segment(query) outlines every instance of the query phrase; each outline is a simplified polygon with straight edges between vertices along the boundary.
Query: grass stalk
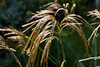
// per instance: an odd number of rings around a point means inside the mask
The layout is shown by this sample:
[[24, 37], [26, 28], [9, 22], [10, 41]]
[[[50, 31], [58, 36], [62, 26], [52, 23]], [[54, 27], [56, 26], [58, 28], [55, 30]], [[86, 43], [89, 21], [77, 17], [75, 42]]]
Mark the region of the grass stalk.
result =
[[[74, 27], [73, 29], [73, 34], [72, 32], [73, 39], [72, 37], [73, 42], [73, 46], [72, 46], [74, 50]], [[76, 1], [72, 0], [72, 4], [76, 3], [74, 2]], [[74, 8], [72, 12], [74, 15]], [[74, 54], [73, 52], [73, 57], [72, 57], [74, 60]], [[72, 66], [74, 67], [74, 61]], [[74, 21], [73, 22], [74, 24]]]
[[64, 45], [62, 44], [60, 32], [59, 34], [59, 38], [60, 44], [62, 49], [63, 61], [66, 61], [64, 49]]
[[[68, 47], [70, 47], [69, 36], [67, 38], [68, 42]], [[67, 26], [67, 34], [69, 35], [69, 31]], [[69, 51], [69, 56], [71, 56], [70, 49], [67, 50], [69, 50], [68, 53]], [[70, 65], [71, 67], [71, 60], [69, 60]], [[70, 57], [70, 59], [71, 59], [71, 58]]]
[[15, 60], [19, 65], [21, 67], [22, 67], [22, 66], [18, 59], [14, 53], [10, 51], [13, 56]]
[[59, 45], [57, 41], [57, 47], [58, 57], [59, 67], [60, 67], [61, 59], [60, 61], [60, 56]]
[[12, 27], [14, 27], [9, 14], [7, 10], [6, 5], [4, 1], [5, 0], [2, 0], [4, 6], [7, 13], [9, 19]]
[[61, 36], [59, 32], [61, 28], [59, 26], [58, 29], [59, 40], [61, 47], [62, 54], [63, 58], [63, 61], [67, 62], [66, 61], [64, 49], [64, 45], [63, 45], [61, 40]]
[[[96, 58], [97, 54], [97, 39], [95, 37], [94, 42], [94, 55]], [[97, 65], [97, 60], [94, 60], [94, 67], [98, 66]]]
[[[97, 40], [95, 36], [94, 43], [94, 55], [96, 58], [97, 54]], [[99, 9], [99, 2], [100, 0], [96, 0], [96, 8]], [[94, 60], [94, 67], [98, 66], [97, 65], [97, 60]]]

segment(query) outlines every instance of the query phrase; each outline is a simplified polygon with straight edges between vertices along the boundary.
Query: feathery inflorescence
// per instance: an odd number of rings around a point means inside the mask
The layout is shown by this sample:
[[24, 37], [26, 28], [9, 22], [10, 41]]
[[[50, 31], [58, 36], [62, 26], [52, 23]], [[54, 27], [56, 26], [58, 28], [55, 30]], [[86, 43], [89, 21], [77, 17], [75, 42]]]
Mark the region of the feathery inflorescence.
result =
[[[98, 35], [98, 33], [97, 32], [100, 26], [100, 22], [95, 22], [97, 23], [93, 23], [90, 25], [99, 24], [94, 30], [91, 35], [88, 39], [88, 47], [90, 44], [90, 42], [92, 38], [93, 37], [92, 45], [94, 42], [95, 37], [99, 36]], [[100, 18], [100, 12], [96, 9], [92, 11], [87, 12], [90, 13], [86, 16], [90, 16], [95, 17], [94, 20], [98, 18]], [[80, 62], [93, 59], [95, 60], [100, 59], [100, 56], [96, 56], [98, 57], [92, 57], [79, 60], [79, 62]], [[95, 67], [99, 67], [100, 65], [98, 66]], [[93, 35], [94, 35], [95, 36], [93, 36]]]
[[[10, 28], [6, 27], [4, 28], [0, 28], [0, 31], [3, 31], [8, 32], [3, 35], [8, 37], [7, 38], [6, 40], [10, 41], [17, 41], [18, 43], [17, 47], [15, 48], [22, 47], [23, 48], [24, 47], [26, 42], [25, 35], [21, 32], [17, 30], [10, 26]], [[22, 66], [15, 54], [12, 52], [16, 52], [16, 50], [12, 48], [10, 48], [8, 44], [7, 45], [6, 41], [5, 42], [2, 36], [0, 36], [0, 49], [4, 49], [9, 50], [9, 53], [10, 51], [13, 56], [15, 60], [19, 65], [21, 67], [22, 67]]]
[[[46, 43], [46, 45], [45, 45], [43, 53], [41, 59], [41, 66], [44, 60], [44, 63], [47, 59], [49, 52], [49, 51], [51, 44], [52, 40], [56, 38], [57, 39], [59, 39], [55, 36], [53, 36], [54, 30], [57, 22], [55, 18], [52, 14], [56, 13], [55, 12], [51, 10], [59, 8], [61, 6], [59, 4], [55, 3], [52, 2], [52, 3], [47, 4], [46, 7], [48, 5], [49, 5], [45, 10], [41, 10], [40, 13], [38, 10], [37, 14], [33, 13], [31, 14], [35, 15], [31, 17], [28, 21], [32, 20], [32, 19], [36, 18], [37, 20], [31, 22], [21, 26], [23, 27], [30, 26], [28, 28], [23, 31], [24, 32], [31, 28], [32, 27], [33, 27], [32, 30], [32, 32], [29, 39], [28, 40], [24, 48], [22, 53], [24, 53], [26, 50], [28, 54], [29, 52], [29, 59], [27, 65], [27, 67], [34, 65], [34, 62], [36, 58], [39, 45], [43, 42], [45, 41]], [[31, 41], [29, 48], [28, 46], [30, 41]], [[44, 7], [45, 7], [45, 5], [43, 6]], [[46, 58], [45, 56], [46, 53]], [[56, 8], [55, 7], [56, 5]], [[55, 8], [52, 8], [53, 7]]]
[[12, 48], [9, 48], [9, 47], [5, 42], [2, 36], [0, 36], [0, 49], [6, 49], [7, 50], [16, 52], [16, 50]]
[[16, 50], [12, 48], [9, 47], [9, 46], [5, 41], [1, 35], [0, 37], [0, 49], [5, 49], [9, 51], [12, 55], [17, 63], [18, 63], [20, 67], [22, 67], [21, 63], [19, 61], [14, 53], [15, 51], [16, 53]]
[[4, 28], [0, 28], [0, 31], [3, 31], [8, 32], [3, 35], [6, 36], [7, 36], [7, 40], [10, 41], [17, 41], [18, 43], [18, 48], [19, 46], [24, 47], [26, 42], [25, 35], [21, 32], [17, 30], [10, 26], [10, 28], [6, 27]]
[[[96, 22], [98, 23], [92, 23], [92, 25], [97, 24], [99, 24], [94, 30], [88, 40], [88, 44], [89, 46], [92, 36], [93, 38], [92, 45], [94, 42], [94, 38], [98, 36], [98, 33], [97, 32], [100, 26], [100, 22]], [[90, 13], [86, 16], [90, 16], [95, 17], [94, 20], [97, 18], [100, 18], [100, 12], [96, 9], [92, 11], [87, 12]], [[93, 35], [94, 35], [94, 36], [93, 37]]]
[[[73, 4], [72, 8], [71, 9], [70, 13], [69, 14], [67, 7], [68, 9], [69, 3], [63, 4], [63, 7], [59, 4], [56, 2], [53, 2], [49, 3], [45, 5], [44, 5], [40, 8], [44, 8], [44, 10], [37, 11], [37, 13], [31, 13], [34, 15], [26, 22], [29, 22], [29, 23], [22, 25], [22, 27], [30, 26], [28, 28], [23, 31], [23, 33], [30, 29], [31, 27], [32, 32], [22, 52], [23, 54], [26, 50], [29, 55], [29, 59], [27, 65], [27, 67], [34, 66], [34, 64], [37, 54], [39, 45], [43, 42], [45, 41], [46, 42], [45, 45], [43, 53], [41, 59], [41, 65], [44, 64], [42, 63], [47, 61], [47, 59], [49, 52], [52, 40], [54, 39], [58, 39], [59, 41], [58, 37], [57, 37], [53, 35], [55, 32], [55, 27], [58, 26], [56, 27], [60, 29], [58, 33], [59, 34], [60, 34], [64, 27], [69, 26], [75, 29], [81, 37], [83, 40], [84, 41], [86, 50], [89, 56], [89, 54], [87, 42], [87, 40], [81, 27], [82, 23], [83, 23], [88, 26], [92, 31], [93, 29], [93, 28], [85, 19], [80, 16], [75, 14], [71, 14], [74, 9], [76, 5], [77, 4]], [[61, 18], [62, 21], [60, 22], [55, 18], [58, 14], [58, 16], [61, 15], [57, 13], [60, 11], [63, 10], [65, 12], [65, 16], [62, 20]], [[37, 20], [33, 21], [31, 20], [35, 19]], [[81, 23], [78, 22], [83, 22]], [[91, 48], [90, 45], [89, 47]], [[32, 21], [30, 22], [28, 21]]]
[[[71, 7], [71, 11], [72, 12], [68, 13], [68, 9], [66, 8], [70, 5], [67, 3], [65, 4], [67, 5], [63, 4], [64, 8], [60, 8], [56, 11], [55, 15], [56, 17], [57, 12], [61, 10], [64, 10], [66, 14], [66, 15], [62, 20], [60, 24], [60, 29], [61, 27], [59, 34], [63, 28], [67, 26], [70, 26], [76, 30], [81, 37], [85, 44], [86, 51], [87, 51], [89, 57], [89, 53], [87, 44], [87, 40], [83, 31], [80, 25], [82, 24], [78, 22], [82, 22], [83, 23], [90, 28], [92, 31], [93, 29], [93, 27], [83, 18], [79, 15], [75, 14], [71, 14], [76, 5], [77, 4], [73, 4], [72, 9]], [[93, 52], [93, 50], [91, 48], [91, 46], [89, 46], [92, 51]], [[79, 26], [76, 26], [77, 25]]]

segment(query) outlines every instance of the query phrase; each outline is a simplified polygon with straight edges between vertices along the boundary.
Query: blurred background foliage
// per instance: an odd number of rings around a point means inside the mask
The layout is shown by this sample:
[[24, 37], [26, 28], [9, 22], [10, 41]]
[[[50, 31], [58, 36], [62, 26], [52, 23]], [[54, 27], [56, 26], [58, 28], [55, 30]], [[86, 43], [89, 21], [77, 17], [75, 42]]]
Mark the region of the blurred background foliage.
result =
[[[65, 65], [68, 67], [80, 67], [85, 65], [87, 67], [93, 67], [94, 60], [88, 61], [82, 62], [84, 63], [79, 63], [78, 60], [84, 58], [88, 57], [87, 53], [86, 52], [84, 44], [81, 38], [74, 29], [73, 29], [69, 27], [65, 28], [64, 31], [62, 31], [61, 36], [61, 37], [64, 47], [64, 49], [66, 57], [66, 61]], [[18, 29], [23, 31], [25, 28], [22, 28], [21, 25], [25, 24], [28, 19], [32, 16], [31, 13], [36, 13], [34, 12], [39, 11], [41, 6], [45, 4], [50, 2], [54, 2], [54, 0], [4, 0], [7, 8], [7, 10], [11, 18], [12, 22], [14, 26], [14, 28]], [[62, 5], [64, 4], [62, 3], [68, 3], [70, 4], [69, 9], [70, 11], [70, 8], [74, 2], [76, 3], [76, 7], [74, 13], [80, 15], [84, 18], [90, 23], [94, 23], [93, 18], [89, 17], [87, 17], [87, 12], [91, 10], [96, 9], [95, 1], [93, 0], [58, 0], [57, 2]], [[57, 41], [58, 40], [53, 40], [50, 50], [49, 58], [50, 56], [55, 62], [58, 66], [59, 67], [60, 67], [60, 65], [62, 61], [61, 47]], [[0, 50], [0, 67], [18, 67], [17, 63], [15, 61], [9, 52], [5, 50]], [[0, 0], [0, 28], [7, 27], [12, 24], [10, 22], [10, 21], [7, 15], [7, 13], [2, 2], [2, 0]], [[22, 64], [23, 67], [25, 67], [25, 66], [27, 62], [28, 58], [25, 54], [25, 56], [20, 54], [22, 49], [18, 48], [16, 53], [15, 53], [18, 58]], [[83, 30], [85, 33], [87, 39], [88, 39], [92, 32], [90, 29], [83, 24], [82, 26]], [[35, 62], [35, 67], [39, 67], [41, 55], [41, 53], [43, 52], [39, 51], [37, 57], [36, 64]], [[49, 60], [49, 67], [57, 67], [53, 62]], [[100, 42], [100, 37], [97, 37], [97, 44], [99, 48], [100, 46], [98, 45]], [[10, 46], [15, 48], [16, 43], [10, 43], [8, 44], [12, 45]], [[31, 32], [29, 29], [25, 34], [29, 36]], [[96, 55], [100, 55], [99, 52], [100, 54], [100, 49], [97, 48], [98, 54]], [[0, 35], [3, 35], [4, 32], [0, 32]], [[42, 45], [41, 44], [42, 50], [44, 45]], [[91, 52], [90, 50], [91, 57], [92, 56], [93, 56]], [[100, 64], [99, 60], [97, 63], [98, 64]], [[100, 21], [100, 20], [96, 20], [96, 21]], [[92, 47], [94, 46], [92, 45], [91, 45]], [[100, 34], [100, 31], [99, 32]]]

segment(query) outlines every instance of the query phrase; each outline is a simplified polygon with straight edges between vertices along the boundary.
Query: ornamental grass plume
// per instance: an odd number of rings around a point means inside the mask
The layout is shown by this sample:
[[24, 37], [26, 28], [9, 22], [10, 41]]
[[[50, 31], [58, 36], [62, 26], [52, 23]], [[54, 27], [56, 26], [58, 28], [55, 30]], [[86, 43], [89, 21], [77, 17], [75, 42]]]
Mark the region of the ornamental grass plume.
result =
[[18, 43], [17, 47], [20, 47], [18, 46], [23, 47], [24, 47], [26, 42], [26, 40], [25, 36], [22, 32], [17, 30], [10, 26], [10, 28], [6, 27], [4, 28], [0, 28], [0, 31], [8, 32], [3, 35], [8, 37], [7, 38], [6, 40], [9, 41], [13, 41], [13, 42], [17, 41]]
[[[67, 26], [69, 26], [75, 29], [81, 37], [85, 44], [85, 47], [88, 54], [90, 57], [88, 50], [87, 40], [81, 27], [82, 24], [83, 23], [89, 27], [92, 31], [93, 29], [93, 28], [85, 19], [80, 16], [76, 14], [71, 14], [74, 9], [76, 5], [77, 4], [73, 4], [72, 9], [71, 7], [71, 11], [69, 14], [67, 7], [68, 9], [69, 3], [63, 4], [63, 7], [59, 4], [56, 2], [52, 2], [50, 3], [49, 3], [45, 5], [44, 5], [40, 8], [45, 8], [42, 10], [36, 12], [38, 13], [31, 13], [34, 15], [26, 22], [28, 22], [30, 23], [28, 23], [21, 26], [23, 27], [30, 26], [26, 28], [28, 29], [26, 29], [22, 32], [24, 33], [31, 28], [32, 32], [22, 52], [23, 54], [26, 50], [29, 54], [29, 59], [27, 65], [27, 67], [34, 66], [34, 64], [37, 54], [39, 45], [44, 41], [46, 42], [45, 45], [44, 50], [42, 54], [41, 61], [41, 67], [44, 61], [44, 64], [46, 61], [46, 64], [48, 64], [47, 61], [47, 59], [49, 52], [52, 40], [56, 38], [58, 40], [60, 39], [52, 34], [55, 34], [53, 33], [60, 34], [64, 27], [65, 28]], [[60, 11], [63, 10], [65, 14], [64, 18], [62, 20], [60, 17], [61, 21], [62, 22], [58, 21], [59, 20], [55, 17], [57, 16], [61, 16], [60, 15], [58, 12]], [[55, 27], [57, 27], [59, 31], [60, 32], [56, 32], [55, 30]], [[33, 21], [31, 20], [35, 19], [37, 20]], [[82, 22], [82, 23], [79, 23], [79, 21]], [[91, 50], [93, 49], [89, 46], [91, 49]], [[30, 47], [29, 45], [30, 42]], [[45, 56], [46, 53], [46, 58]], [[32, 22], [30, 22], [28, 21], [30, 21]], [[47, 66], [49, 65], [45, 65]]]
[[5, 50], [16, 52], [16, 50], [12, 48], [9, 48], [9, 47], [5, 42], [2, 36], [0, 36], [0, 49], [7, 49]]
[[[93, 23], [90, 25], [99, 24], [94, 30], [88, 40], [88, 44], [89, 46], [92, 36], [93, 38], [92, 45], [94, 42], [94, 38], [98, 36], [98, 33], [97, 32], [100, 26], [100, 22], [95, 22], [97, 23]], [[87, 12], [90, 13], [86, 16], [90, 16], [95, 17], [94, 20], [98, 18], [100, 18], [100, 12], [96, 9], [92, 11]], [[93, 37], [93, 35], [94, 35], [94, 36]]]
[[16, 62], [17, 62], [20, 67], [22, 67], [22, 66], [18, 59], [14, 53], [15, 51], [16, 53], [16, 50], [12, 48], [9, 47], [9, 46], [5, 41], [1, 35], [0, 37], [0, 49], [5, 49], [9, 51], [14, 58]]
[[[92, 45], [94, 42], [95, 36], [96, 38], [99, 34], [97, 32], [100, 26], [100, 22], [94, 22], [96, 23], [91, 23], [91, 25], [99, 24], [93, 31], [91, 35], [88, 39], [88, 47], [90, 44], [90, 42], [93, 36]], [[91, 16], [96, 18], [92, 19], [94, 20], [98, 18], [99, 20], [100, 16], [100, 12], [96, 9], [92, 11], [87, 12], [90, 13], [86, 16]], [[96, 60], [100, 59], [100, 56], [95, 56], [97, 57], [91, 57], [79, 60], [79, 62], [80, 62], [93, 59]], [[100, 67], [100, 65], [98, 66], [95, 67]]]

